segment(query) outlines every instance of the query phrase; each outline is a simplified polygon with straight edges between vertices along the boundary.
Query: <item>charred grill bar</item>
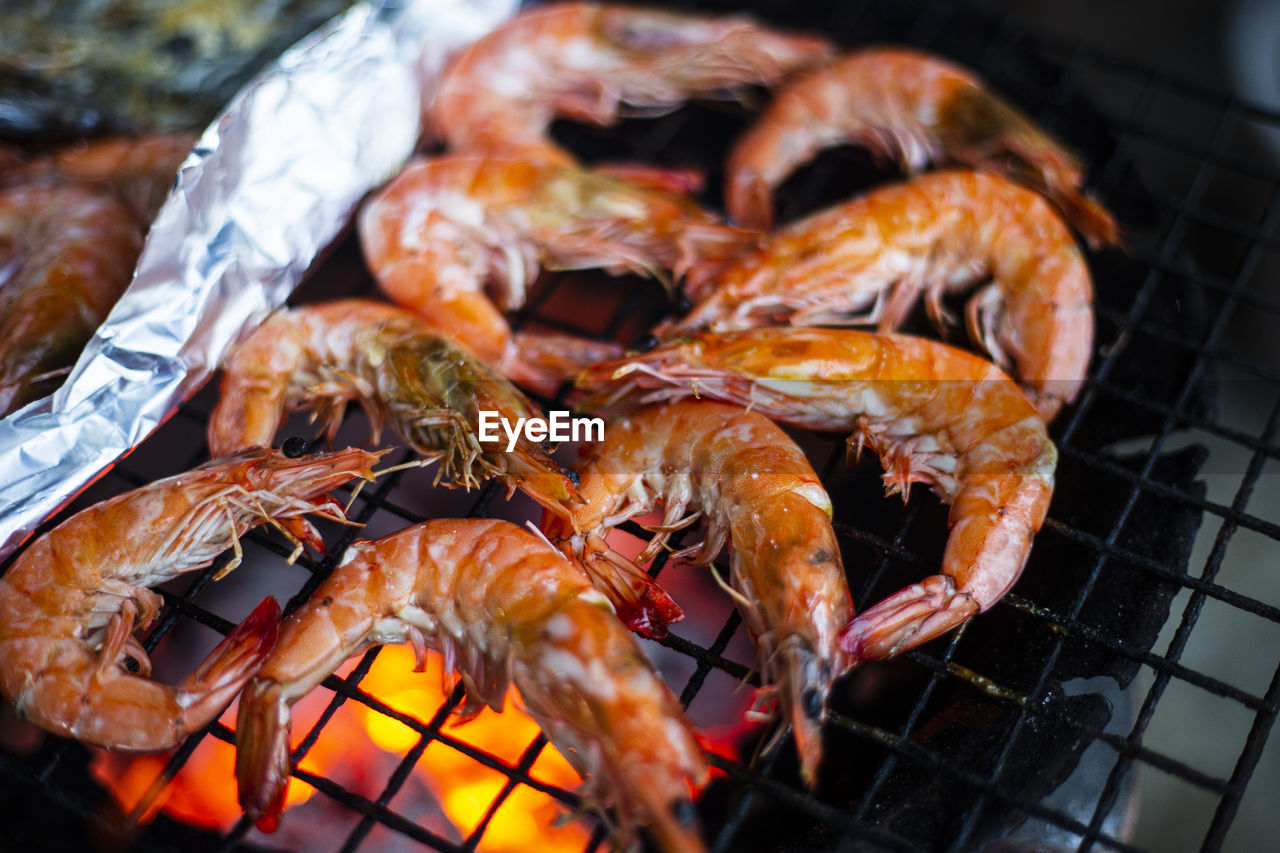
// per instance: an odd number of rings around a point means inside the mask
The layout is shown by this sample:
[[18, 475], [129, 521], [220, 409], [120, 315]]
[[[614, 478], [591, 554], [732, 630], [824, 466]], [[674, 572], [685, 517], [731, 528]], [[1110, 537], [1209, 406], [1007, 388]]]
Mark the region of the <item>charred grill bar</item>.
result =
[[[1062, 457], [1054, 503], [1022, 581], [1002, 603], [948, 638], [853, 674], [836, 691], [826, 739], [827, 765], [813, 794], [800, 785], [792, 747], [754, 754], [766, 729], [737, 744], [738, 759], [711, 756], [723, 774], [703, 796], [698, 806], [711, 850], [828, 849], [968, 850], [1000, 837], [1066, 838], [1070, 848], [1134, 850], [1122, 827], [1137, 767], [1171, 775], [1217, 801], [1200, 846], [1221, 850], [1280, 707], [1280, 671], [1260, 695], [1182, 662], [1207, 603], [1280, 624], [1280, 609], [1237, 586], [1222, 565], [1239, 530], [1280, 541], [1280, 526], [1248, 503], [1279, 454], [1280, 373], [1224, 343], [1237, 309], [1278, 314], [1280, 305], [1250, 289], [1249, 281], [1277, 244], [1280, 175], [1233, 152], [1233, 141], [1246, 123], [1275, 131], [1280, 114], [1093, 50], [1029, 37], [1016, 22], [933, 0], [840, 4], [837, 11], [774, 2], [756, 7], [762, 18], [834, 35], [847, 45], [892, 41], [918, 45], [970, 66], [1084, 155], [1096, 188], [1127, 228], [1127, 253], [1090, 254], [1097, 293], [1097, 347], [1085, 391], [1051, 428]], [[530, 773], [546, 739], [534, 738], [514, 763], [468, 743], [443, 726], [462, 699], [459, 686], [442, 706], [408, 715], [360, 686], [380, 652], [375, 648], [345, 677], [325, 680], [332, 698], [295, 753], [307, 755], [341, 707], [353, 702], [406, 726], [417, 736], [375, 793], [357, 793], [336, 780], [301, 769], [296, 773], [354, 822], [327, 850], [378, 849], [377, 840], [398, 836], [443, 851], [476, 851], [506, 798], [521, 784], [546, 793], [572, 810], [579, 797]], [[846, 564], [859, 608], [932, 571], [942, 547], [946, 510], [919, 490], [907, 507], [881, 497], [875, 464], [845, 468], [842, 442], [804, 436], [805, 446], [832, 495]], [[0, 780], [18, 836], [29, 826], [35, 850], [74, 844], [73, 835], [103, 833], [104, 795], [86, 775], [87, 752], [76, 743], [48, 741], [32, 755], [0, 749]], [[588, 159], [633, 159], [702, 166], [711, 180], [706, 198], [719, 200], [722, 151], [752, 114], [735, 106], [701, 105], [611, 132], [558, 124], [556, 134]], [[456, 842], [404, 815], [393, 801], [430, 745], [458, 751], [506, 779], [475, 827]], [[515, 323], [631, 342], [668, 309], [656, 284], [595, 279], [591, 298], [610, 301], [588, 317], [581, 313], [582, 276], [546, 279]], [[1229, 775], [1162, 753], [1143, 740], [1171, 684], [1207, 690], [1253, 721]], [[203, 437], [213, 390], [205, 390], [89, 494], [97, 499], [205, 461]], [[728, 604], [718, 633], [681, 623], [659, 644], [686, 661], [687, 677], [672, 684], [684, 705], [714, 701], [724, 684], [756, 676], [729, 651], [741, 621]], [[826, 205], [889, 175], [858, 152], [839, 151], [796, 174], [780, 192], [783, 220]], [[423, 520], [423, 477], [401, 472], [370, 486], [356, 501], [352, 517], [383, 533]], [[143, 850], [233, 850], [254, 848], [246, 819], [221, 836], [165, 818], [117, 830]], [[176, 629], [198, 624], [224, 635], [234, 626], [207, 603], [219, 563], [165, 598], [168, 608], [143, 645], [161, 651]], [[1178, 441], [1191, 429], [1245, 454], [1229, 503], [1208, 499], [1198, 476], [1206, 452]], [[1211, 381], [1223, 370], [1257, 384], [1268, 413], [1254, 424], [1221, 420], [1215, 413]], [[1260, 216], [1250, 223], [1212, 210], [1203, 198], [1220, 170], [1267, 189]], [[1135, 179], [1134, 164], [1154, 154], [1193, 163], [1187, 191], [1178, 197], [1155, 196]], [[330, 572], [360, 531], [332, 527], [328, 555], [299, 560], [307, 574], [289, 589], [288, 609], [300, 605]], [[1213, 117], [1205, 140], [1154, 125], [1151, 106], [1169, 95], [1185, 99]], [[298, 296], [309, 302], [360, 289], [346, 282], [361, 263], [349, 242]], [[451, 492], [450, 515], [501, 514], [501, 489], [493, 483], [476, 493]], [[1096, 114], [1079, 92], [1087, 79], [1134, 93], [1126, 111]], [[233, 732], [217, 723], [176, 750], [161, 778], [177, 776], [206, 736], [233, 743]], [[1202, 520], [1221, 522], [1202, 567], [1187, 573], [1192, 541]], [[291, 548], [260, 530], [246, 538], [282, 566]], [[1107, 702], [1089, 679], [1099, 675], [1130, 687]], [[1151, 650], [1166, 620], [1178, 620], [1166, 652]], [[1086, 794], [1072, 803], [1049, 796], [1063, 781]], [[1188, 251], [1215, 240], [1228, 246], [1202, 262]], [[1130, 684], [1143, 666], [1155, 674], [1145, 693]], [[601, 849], [607, 835], [598, 824], [586, 849]], [[671, 579], [675, 572], [659, 557], [652, 573]], [[1138, 709], [1131, 717], [1117, 697], [1133, 695]], [[363, 425], [353, 424], [341, 436], [363, 440]], [[138, 807], [142, 812], [162, 791], [157, 785]], [[563, 409], [563, 394], [544, 404]]]

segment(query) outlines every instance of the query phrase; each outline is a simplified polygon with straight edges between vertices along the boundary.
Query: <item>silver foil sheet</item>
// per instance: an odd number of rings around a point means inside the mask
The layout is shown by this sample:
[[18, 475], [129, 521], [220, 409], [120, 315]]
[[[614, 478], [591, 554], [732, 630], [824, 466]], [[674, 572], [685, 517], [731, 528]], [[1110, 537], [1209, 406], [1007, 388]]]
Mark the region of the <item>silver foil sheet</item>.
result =
[[272, 68], [244, 88], [206, 131], [180, 170], [176, 185], [149, 233], [131, 285], [83, 353], [65, 384], [54, 394], [0, 420], [0, 559], [18, 547], [37, 527], [151, 433], [212, 375], [228, 348], [286, 300], [316, 257], [344, 229], [361, 197], [393, 175], [410, 156], [420, 133], [421, 113], [448, 53], [478, 38], [514, 11], [516, 0], [405, 0], [355, 6], [287, 51]]

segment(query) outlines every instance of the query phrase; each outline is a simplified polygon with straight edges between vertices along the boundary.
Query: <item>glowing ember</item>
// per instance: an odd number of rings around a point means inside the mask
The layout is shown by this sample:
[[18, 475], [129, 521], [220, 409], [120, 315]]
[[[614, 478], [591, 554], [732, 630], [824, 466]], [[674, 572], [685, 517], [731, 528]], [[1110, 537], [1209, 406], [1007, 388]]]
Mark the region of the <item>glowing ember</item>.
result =
[[[517, 785], [499, 807], [482, 834], [477, 851], [582, 851], [590, 834], [580, 822], [561, 823], [566, 807], [548, 795], [525, 785]], [[415, 768], [441, 803], [450, 821], [465, 835], [472, 833], [492, 808], [508, 782], [506, 774], [486, 766], [445, 743], [433, 742], [427, 747]], [[360, 686], [392, 707], [423, 720], [445, 702], [452, 687], [445, 681], [440, 656], [430, 654], [424, 674], [412, 675], [413, 653], [406, 645], [384, 648]], [[510, 766], [516, 765], [541, 731], [535, 722], [509, 701], [502, 715], [485, 708], [470, 722], [446, 727], [447, 735], [494, 756]], [[419, 736], [409, 728], [369, 708], [362, 708], [367, 729], [374, 742], [395, 744], [393, 751], [402, 752], [417, 742]], [[580, 784], [580, 777], [553, 747], [547, 746], [536, 761], [536, 779], [571, 791]]]
[[[213, 830], [227, 831], [241, 816], [234, 773], [235, 751], [233, 746], [215, 738], [205, 737], [171, 782], [150, 795], [140, 822], [148, 821], [161, 811], [192, 825]], [[141, 804], [160, 778], [169, 758], [167, 753], [132, 756], [95, 750], [95, 758], [91, 765], [92, 774], [112, 792], [122, 811], [130, 813]], [[286, 807], [303, 803], [315, 793], [315, 788], [300, 780], [292, 779], [286, 798]], [[311, 702], [295, 716], [305, 733], [323, 711], [324, 702]], [[227, 727], [234, 725], [236, 707], [232, 705], [220, 720]], [[330, 753], [329, 764], [338, 759], [337, 751], [317, 744], [313, 752]]]
[[[579, 821], [564, 822], [565, 806], [547, 794], [520, 783], [497, 805], [495, 801], [509, 783], [503, 771], [488, 767], [446, 743], [431, 742], [414, 769], [463, 838], [476, 830], [493, 809], [476, 850], [497, 853], [520, 850], [579, 851], [585, 847], [590, 831]], [[151, 794], [168, 760], [167, 754], [129, 756], [98, 751], [91, 768], [96, 778], [110, 789], [122, 810], [128, 813], [149, 797], [144, 822], [162, 810], [173, 817], [203, 828], [226, 831], [242, 816], [236, 800], [233, 746], [211, 737], [203, 740], [171, 782]], [[356, 765], [362, 755], [372, 765], [374, 749], [399, 757], [418, 743], [420, 735], [413, 728], [365, 706], [349, 702], [324, 726], [324, 732], [300, 763], [303, 770], [332, 779], [341, 764], [343, 778], [365, 775]], [[451, 687], [444, 681], [440, 657], [430, 655], [426, 673], [413, 674], [413, 653], [407, 646], [384, 647], [359, 687], [398, 711], [426, 723], [446, 701]], [[517, 764], [541, 732], [534, 721], [509, 702], [501, 715], [486, 709], [465, 725], [446, 724], [446, 735], [494, 756], [509, 767]], [[546, 747], [531, 766], [531, 778], [572, 791], [580, 784], [580, 777], [554, 748]], [[318, 689], [294, 706], [294, 746], [306, 736], [332, 698], [330, 692]], [[302, 804], [316, 791], [296, 777], [290, 781], [287, 806]], [[223, 725], [234, 726], [235, 706], [222, 715]]]

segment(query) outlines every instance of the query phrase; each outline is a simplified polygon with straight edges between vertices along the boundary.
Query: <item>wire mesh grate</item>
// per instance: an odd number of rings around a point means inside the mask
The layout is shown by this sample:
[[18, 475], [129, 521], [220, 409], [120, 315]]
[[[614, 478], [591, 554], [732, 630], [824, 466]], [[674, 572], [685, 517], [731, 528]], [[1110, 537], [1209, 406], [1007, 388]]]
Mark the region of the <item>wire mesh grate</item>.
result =
[[[1024, 579], [1004, 601], [956, 634], [849, 677], [838, 689], [827, 734], [827, 766], [815, 792], [803, 789], [790, 746], [760, 751], [768, 732], [754, 732], [735, 745], [737, 757], [712, 756], [720, 775], [699, 803], [711, 850], [844, 849], [969, 850], [996, 838], [1036, 838], [1065, 849], [1139, 850], [1127, 833], [1133, 788], [1144, 774], [1161, 773], [1202, 792], [1208, 804], [1195, 848], [1224, 848], [1280, 708], [1280, 669], [1249, 687], [1190, 659], [1207, 606], [1280, 625], [1280, 598], [1235, 578], [1228, 557], [1242, 532], [1280, 542], [1280, 520], [1257, 498], [1279, 453], [1280, 369], [1239, 343], [1232, 332], [1241, 312], [1255, 312], [1273, 325], [1280, 301], [1255, 285], [1280, 248], [1280, 168], [1239, 153], [1242, 128], [1280, 128], [1280, 113], [1096, 50], [1032, 35], [1011, 18], [931, 0], [900, 3], [757, 4], [761, 17], [833, 34], [851, 46], [878, 41], [909, 42], [970, 65], [1088, 157], [1096, 189], [1129, 227], [1127, 252], [1090, 255], [1098, 291], [1098, 348], [1085, 391], [1052, 429], [1061, 454], [1058, 493]], [[404, 843], [446, 851], [477, 851], [517, 789], [532, 788], [572, 810], [582, 805], [577, 793], [536, 773], [547, 742], [536, 734], [512, 758], [475, 745], [446, 722], [463, 700], [460, 686], [435, 707], [412, 709], [362, 686], [380, 658], [377, 648], [322, 686], [329, 699], [294, 751], [304, 765], [295, 775], [350, 818], [326, 845], [341, 851], [389, 849]], [[836, 505], [836, 524], [856, 601], [861, 608], [935, 567], [946, 513], [931, 496], [918, 494], [904, 507], [878, 497], [874, 465], [845, 466], [840, 442], [801, 436]], [[328, 555], [303, 558], [286, 574], [287, 545], [261, 531], [248, 535], [293, 608], [308, 598], [358, 536], [380, 535], [434, 515], [519, 516], [530, 508], [505, 502], [495, 485], [470, 494], [427, 489], [430, 477], [401, 471], [361, 493], [352, 510], [366, 530], [327, 530]], [[706, 198], [715, 204], [723, 148], [751, 117], [737, 105], [699, 105], [613, 131], [558, 126], [557, 134], [588, 159], [643, 159], [703, 165], [711, 179]], [[516, 323], [629, 342], [667, 310], [657, 286], [588, 276], [547, 276]], [[715, 624], [681, 625], [651, 648], [686, 708], [715, 703], [725, 683], [758, 684], [737, 612], [723, 601]], [[431, 749], [449, 750], [495, 774], [498, 783], [471, 827], [425, 825], [401, 806], [415, 769]], [[1149, 743], [1173, 689], [1204, 691], [1252, 720], [1232, 762], [1211, 764]], [[368, 785], [305, 769], [305, 759], [350, 709], [394, 721], [414, 738]], [[213, 395], [207, 388], [76, 504], [81, 505], [204, 461], [203, 431]], [[31, 757], [0, 750], [0, 778], [31, 787], [94, 832], [103, 794], [84, 781], [85, 750], [73, 743], [49, 742]], [[166, 610], [143, 644], [160, 655], [191, 626], [225, 635], [235, 609], [218, 590], [248, 569], [211, 586], [218, 565], [164, 592]], [[782, 215], [792, 218], [861, 189], [856, 176], [892, 177], [857, 153], [833, 152], [797, 174], [783, 189]], [[263, 843], [243, 818], [225, 833], [195, 832], [163, 818], [125, 831], [139, 849], [239, 850]], [[299, 295], [303, 301], [366, 281], [349, 242]], [[1214, 380], [1223, 374], [1256, 390], [1265, 414], [1240, 417], [1216, 407]], [[234, 732], [218, 722], [168, 757], [160, 779], [174, 779], [206, 740], [233, 744]], [[1196, 128], [1169, 128], [1153, 118], [1163, 98], [1186, 100], [1206, 117]], [[1258, 197], [1246, 216], [1225, 210], [1214, 199], [1222, 181], [1241, 181]], [[1142, 179], [1139, 167], [1153, 159], [1183, 164], [1178, 192]], [[1228, 471], [1205, 469], [1207, 454], [1187, 434], [1236, 450], [1242, 463]], [[575, 310], [585, 289], [610, 306], [587, 317]], [[659, 559], [651, 571], [665, 582], [688, 573]], [[1115, 94], [1097, 111], [1088, 96], [1102, 80]], [[581, 848], [596, 851], [607, 841], [598, 821]], [[340, 433], [359, 444], [365, 428], [357, 416]], [[1076, 803], [1054, 792], [1074, 786], [1084, 792]], [[1231, 482], [1207, 491], [1207, 473]], [[1190, 561], [1197, 533], [1204, 558]], [[562, 408], [563, 393], [542, 403]]]

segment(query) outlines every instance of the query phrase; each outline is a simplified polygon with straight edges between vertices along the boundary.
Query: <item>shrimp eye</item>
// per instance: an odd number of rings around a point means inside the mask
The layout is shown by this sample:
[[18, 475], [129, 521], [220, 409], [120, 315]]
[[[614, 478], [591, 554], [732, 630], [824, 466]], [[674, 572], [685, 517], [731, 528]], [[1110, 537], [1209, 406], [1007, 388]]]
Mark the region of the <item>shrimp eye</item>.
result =
[[823, 707], [822, 695], [818, 689], [810, 687], [804, 691], [801, 698], [805, 714], [810, 720], [818, 720], [821, 715]]
[[564, 468], [563, 470], [566, 476], [575, 488], [580, 487], [580, 476], [578, 471], [572, 468]]
[[674, 312], [683, 315], [688, 313], [693, 309], [693, 304], [687, 294], [681, 290], [672, 300], [670, 308]]
[[646, 334], [635, 341], [632, 348], [641, 352], [647, 352], [657, 347], [660, 342], [656, 336], [652, 334]]
[[682, 827], [691, 829], [697, 826], [698, 822], [697, 811], [692, 801], [686, 797], [681, 797], [672, 801], [669, 808], [672, 815]]
[[301, 457], [306, 453], [308, 444], [306, 440], [297, 436], [292, 436], [284, 441], [281, 447], [282, 452], [286, 457], [294, 459]]

